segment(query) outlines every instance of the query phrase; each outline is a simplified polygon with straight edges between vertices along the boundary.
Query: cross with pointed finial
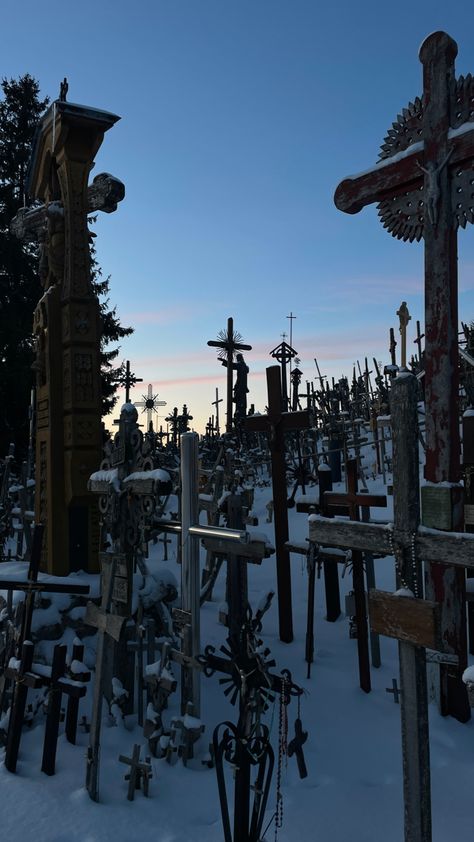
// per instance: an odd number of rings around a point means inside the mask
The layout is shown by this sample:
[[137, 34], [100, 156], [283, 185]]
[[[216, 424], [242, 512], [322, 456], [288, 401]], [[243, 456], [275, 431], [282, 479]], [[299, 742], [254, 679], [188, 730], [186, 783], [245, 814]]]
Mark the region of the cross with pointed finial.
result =
[[136, 383], [143, 382], [143, 378], [138, 378], [130, 369], [130, 361], [128, 360], [126, 361], [125, 372], [120, 377], [117, 382], [121, 385], [125, 387], [125, 403], [130, 403], [130, 390]]

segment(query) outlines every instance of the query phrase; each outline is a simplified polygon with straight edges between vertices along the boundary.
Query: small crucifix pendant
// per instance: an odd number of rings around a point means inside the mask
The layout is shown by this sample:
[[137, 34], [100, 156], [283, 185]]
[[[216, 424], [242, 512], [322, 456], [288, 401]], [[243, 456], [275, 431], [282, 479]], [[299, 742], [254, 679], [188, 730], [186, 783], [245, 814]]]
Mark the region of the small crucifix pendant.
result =
[[303, 731], [301, 719], [298, 717], [295, 721], [295, 736], [288, 745], [288, 756], [290, 757], [295, 754], [297, 761], [299, 774], [301, 779], [306, 778], [308, 773], [303, 752], [303, 746], [308, 737], [308, 732]]

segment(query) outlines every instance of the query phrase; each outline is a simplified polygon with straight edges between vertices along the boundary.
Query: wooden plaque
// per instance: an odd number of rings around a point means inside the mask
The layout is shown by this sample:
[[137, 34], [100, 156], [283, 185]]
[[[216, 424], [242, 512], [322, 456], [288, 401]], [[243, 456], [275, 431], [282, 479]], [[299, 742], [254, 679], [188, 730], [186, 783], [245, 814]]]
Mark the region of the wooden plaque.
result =
[[422, 524], [426, 527], [449, 531], [452, 529], [452, 505], [451, 488], [446, 486], [438, 485], [421, 486]]
[[470, 525], [468, 526], [474, 525], [474, 504], [464, 504], [464, 521], [465, 525]]
[[376, 633], [437, 651], [442, 651], [441, 638], [440, 605], [435, 602], [406, 597], [374, 589], [369, 591], [369, 610], [371, 630]]

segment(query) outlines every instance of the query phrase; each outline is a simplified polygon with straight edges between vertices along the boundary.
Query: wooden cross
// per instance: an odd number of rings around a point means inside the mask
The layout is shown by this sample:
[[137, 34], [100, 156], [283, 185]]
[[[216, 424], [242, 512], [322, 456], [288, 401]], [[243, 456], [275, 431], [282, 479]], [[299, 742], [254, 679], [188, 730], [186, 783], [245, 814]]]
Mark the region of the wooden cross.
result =
[[23, 591], [25, 595], [25, 607], [23, 613], [22, 625], [17, 646], [21, 647], [22, 643], [31, 638], [31, 627], [36, 595], [41, 592], [85, 595], [89, 593], [90, 589], [88, 585], [79, 585], [69, 584], [69, 580], [57, 581], [38, 581], [44, 533], [44, 524], [35, 524], [32, 541], [31, 556], [26, 580], [0, 579], [0, 590], [15, 591]]
[[157, 407], [166, 406], [166, 401], [157, 400], [159, 394], [153, 394], [153, 389], [152, 384], [148, 384], [147, 396], [143, 395], [143, 400], [134, 403], [134, 406], [142, 408], [142, 413], [147, 412], [147, 431], [149, 431], [152, 423], [153, 413], [157, 413]]
[[[93, 214], [100, 210], [107, 213], [117, 210], [117, 203], [125, 197], [125, 188], [123, 183], [115, 177], [107, 173], [102, 173], [97, 175], [87, 189], [87, 214]], [[35, 240], [46, 226], [48, 219], [48, 209], [46, 205], [32, 208], [20, 208], [10, 225], [10, 229], [13, 235], [22, 240]], [[61, 205], [57, 201], [55, 205]]]
[[216, 420], [215, 429], [217, 437], [221, 436], [220, 435], [219, 418], [219, 403], [223, 401], [223, 399], [218, 397], [218, 388], [216, 388], [216, 399], [212, 403], [216, 408]]
[[418, 358], [420, 366], [420, 371], [422, 367], [423, 355], [421, 346], [422, 344], [421, 340], [424, 338], [425, 334], [421, 332], [420, 322], [421, 321], [417, 320], [416, 325], [416, 330], [417, 334], [416, 338], [413, 342], [417, 345], [418, 351]]
[[[357, 627], [357, 638], [360, 688], [369, 693], [371, 689], [369, 653], [368, 643], [369, 642], [364, 581], [363, 555], [360, 550], [352, 549], [352, 562], [353, 584], [355, 603], [355, 612]], [[324, 504], [329, 510], [334, 507], [341, 507], [348, 512], [351, 521], [359, 521], [359, 507], [387, 507], [387, 499], [385, 495], [370, 495], [366, 493], [357, 494], [357, 459], [347, 460], [346, 466], [347, 492], [343, 493], [328, 491], [324, 492]]]
[[31, 641], [25, 641], [21, 647], [21, 662], [14, 667], [9, 666], [6, 671], [7, 677], [13, 680], [15, 685], [8, 726], [5, 757], [5, 766], [9, 772], [15, 772], [19, 749], [27, 699], [28, 689], [36, 689], [43, 686], [44, 679], [32, 672], [33, 662], [34, 646]]
[[308, 737], [308, 732], [304, 731], [303, 730], [301, 719], [297, 717], [294, 724], [295, 730], [295, 736], [289, 743], [287, 749], [288, 755], [289, 757], [296, 756], [300, 779], [307, 777], [307, 770], [303, 750], [303, 746]]
[[[73, 644], [71, 662], [67, 671], [67, 675], [71, 680], [83, 683], [90, 682], [91, 674], [87, 669], [83, 663], [84, 649], [84, 645], [76, 638]], [[76, 738], [79, 704], [79, 697], [73, 694], [69, 696], [66, 714], [65, 731], [67, 739], [70, 743], [75, 744]]]
[[[395, 557], [398, 584], [419, 598], [422, 594], [421, 558], [451, 563], [459, 568], [474, 568], [474, 534], [451, 535], [447, 532], [428, 530], [419, 525], [419, 478], [417, 416], [418, 385], [415, 375], [405, 373], [392, 381], [391, 406], [393, 445], [393, 462], [394, 522], [392, 528], [376, 523], [350, 523], [314, 517], [310, 523], [310, 540], [315, 540], [318, 544], [363, 550]], [[431, 824], [428, 707], [425, 655], [425, 646], [437, 650], [446, 645], [439, 622], [439, 605], [417, 598], [371, 591], [369, 595], [369, 615], [372, 629], [378, 633], [396, 637], [399, 641], [402, 735], [405, 811], [405, 842], [431, 842]]]
[[[395, 236], [405, 240], [424, 239], [425, 271], [425, 355], [426, 453], [425, 478], [431, 484], [450, 483], [452, 521], [451, 528], [459, 531], [462, 527], [461, 489], [458, 484], [460, 475], [458, 340], [457, 228], [473, 221], [470, 180], [474, 158], [474, 123], [471, 116], [473, 91], [471, 77], [455, 79], [456, 44], [445, 32], [434, 32], [426, 38], [418, 55], [423, 66], [423, 98], [411, 103], [389, 133], [383, 146], [379, 165], [358, 176], [343, 180], [336, 190], [335, 203], [340, 210], [354, 214], [370, 203], [379, 202], [379, 213], [385, 226]], [[459, 671], [445, 675], [448, 695], [442, 700], [442, 711], [465, 721], [470, 716], [465, 689], [459, 676], [467, 661], [464, 574], [446, 566], [432, 565], [427, 558], [426, 576], [429, 595], [442, 604], [443, 635], [449, 640], [451, 650], [460, 656]], [[441, 503], [446, 491], [440, 486], [428, 493]]]
[[219, 335], [219, 340], [210, 340], [206, 343], [210, 346], [220, 348], [222, 352], [225, 352], [225, 356], [227, 367], [227, 409], [226, 432], [232, 432], [232, 418], [233, 414], [232, 407], [233, 368], [232, 365], [234, 352], [244, 350], [251, 350], [252, 346], [243, 343], [239, 341], [241, 339], [240, 334], [234, 333], [233, 320], [230, 316], [227, 323], [227, 332], [222, 331]]
[[394, 703], [399, 704], [400, 694], [400, 692], [396, 678], [392, 678], [392, 688], [386, 688], [386, 692], [392, 694], [393, 694], [394, 699]]
[[290, 555], [285, 545], [289, 538], [284, 437], [286, 431], [303, 429], [311, 426], [310, 415], [307, 410], [289, 413], [282, 412], [281, 387], [281, 371], [278, 365], [267, 367], [268, 415], [249, 416], [245, 421], [245, 430], [268, 433], [272, 467], [272, 483], [274, 508], [279, 624], [280, 640], [290, 643], [293, 639]]
[[406, 368], [406, 334], [408, 323], [411, 319], [406, 302], [404, 300], [397, 311], [397, 315], [399, 316], [399, 330], [401, 337], [401, 367]]
[[48, 687], [47, 716], [45, 730], [42, 763], [41, 769], [48, 775], [53, 775], [55, 771], [55, 763], [61, 711], [61, 701], [63, 692], [71, 699], [80, 700], [86, 693], [87, 689], [84, 683], [70, 679], [65, 675], [67, 647], [64, 643], [54, 647], [53, 660], [50, 675], [46, 680]]
[[90, 732], [90, 739], [87, 756], [86, 787], [92, 800], [99, 801], [99, 770], [100, 736], [102, 709], [102, 700], [104, 692], [104, 676], [106, 635], [119, 642], [123, 625], [126, 621], [126, 617], [111, 614], [112, 598], [116, 559], [111, 555], [111, 562], [103, 566], [102, 573], [102, 596], [100, 608], [91, 602], [88, 603], [84, 620], [85, 624], [98, 628], [96, 659], [95, 680]]
[[140, 789], [143, 781], [143, 792], [144, 796], [148, 796], [149, 782], [152, 776], [152, 771], [150, 757], [146, 757], [144, 762], [140, 760], [140, 744], [135, 744], [133, 748], [132, 758], [128, 758], [123, 755], [119, 755], [119, 761], [130, 766], [130, 772], [125, 775], [125, 780], [129, 780], [127, 799], [131, 801], [134, 800], [135, 790]]
[[140, 382], [144, 382], [142, 378], [138, 378], [130, 369], [130, 362], [128, 359], [126, 362], [126, 368], [125, 372], [118, 381], [120, 385], [125, 386], [125, 403], [130, 403], [130, 389]]

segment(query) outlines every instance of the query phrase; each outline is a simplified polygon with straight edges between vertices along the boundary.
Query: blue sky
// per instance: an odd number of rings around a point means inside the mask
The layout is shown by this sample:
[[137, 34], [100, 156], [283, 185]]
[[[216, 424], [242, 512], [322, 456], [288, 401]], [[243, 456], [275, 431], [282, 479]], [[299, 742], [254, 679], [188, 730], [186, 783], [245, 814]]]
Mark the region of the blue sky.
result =
[[[27, 72], [38, 78], [43, 93], [56, 98], [62, 77], [69, 79], [68, 99], [113, 111], [123, 118], [105, 137], [94, 172], [108, 171], [125, 181], [127, 195], [116, 214], [101, 217], [96, 228], [98, 258], [105, 274], [111, 274], [111, 298], [123, 323], [135, 326], [135, 334], [123, 343], [121, 354], [143, 380], [131, 397], [140, 401], [149, 383], [167, 404], [163, 414], [187, 403], [201, 432], [211, 412], [217, 386], [224, 397], [225, 371], [206, 342], [226, 326], [228, 315], [252, 350], [244, 355], [250, 368], [249, 399], [261, 411], [265, 405], [265, 367], [273, 363], [269, 353], [289, 330], [288, 314], [293, 311], [293, 344], [301, 359], [304, 381], [315, 376], [314, 356], [327, 376], [350, 375], [356, 359], [388, 361], [388, 331], [397, 325], [396, 309], [406, 299], [411, 314], [409, 352], [417, 318], [423, 322], [423, 245], [399, 242], [384, 232], [373, 205], [354, 217], [338, 212], [332, 196], [341, 178], [375, 164], [384, 135], [402, 108], [421, 91], [422, 75], [417, 51], [425, 36], [438, 28], [447, 31], [458, 43], [457, 75], [474, 71], [474, 4], [448, 4], [434, 0], [400, 1], [388, 10], [381, 2], [319, 2], [307, 0], [186, 0], [68, 2], [23, 0], [3, 11], [1, 76], [16, 77]], [[474, 251], [471, 227], [459, 235], [460, 319], [474, 319]]]

